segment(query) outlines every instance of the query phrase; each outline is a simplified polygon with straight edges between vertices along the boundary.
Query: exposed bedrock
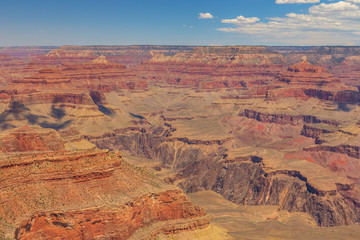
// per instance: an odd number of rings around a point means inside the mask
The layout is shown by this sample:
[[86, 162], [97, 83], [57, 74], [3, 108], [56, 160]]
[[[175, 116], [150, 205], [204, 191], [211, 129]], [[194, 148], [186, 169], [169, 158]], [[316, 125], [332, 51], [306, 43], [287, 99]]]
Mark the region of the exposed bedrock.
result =
[[301, 135], [315, 139], [317, 144], [323, 143], [324, 140], [319, 139], [320, 135], [324, 134], [325, 133], [331, 133], [331, 131], [324, 129], [318, 128], [304, 124], [303, 129], [301, 131]]
[[[98, 208], [66, 212], [39, 212], [34, 214], [28, 219], [22, 222], [15, 234], [15, 239], [53, 239], [57, 238], [66, 239], [128, 239], [134, 235], [144, 235], [142, 239], [152, 239], [161, 233], [172, 234], [180, 232], [205, 228], [209, 225], [209, 219], [204, 211], [190, 202], [180, 190], [169, 190], [164, 192], [148, 194], [140, 197], [115, 208]], [[145, 233], [137, 233], [137, 229], [145, 229]]]
[[94, 103], [88, 93], [61, 93], [50, 92], [46, 93], [33, 93], [29, 94], [13, 95], [12, 98], [12, 102], [19, 102], [26, 105], [35, 104], [54, 103], [52, 104], [59, 103], [81, 104], [89, 105], [93, 105]]
[[177, 173], [173, 178], [165, 179], [169, 182], [180, 180], [179, 186], [186, 192], [195, 192], [203, 190], [213, 190], [235, 203], [239, 204], [260, 205], [266, 204], [271, 205], [278, 205], [282, 209], [292, 212], [307, 212], [315, 219], [319, 226], [330, 226], [345, 225], [356, 223], [360, 218], [356, 201], [344, 197], [345, 193], [337, 191], [335, 187], [331, 190], [322, 190], [312, 186], [300, 172], [284, 170], [278, 171], [270, 171], [265, 168], [260, 158], [255, 156], [227, 159], [226, 147], [218, 144], [204, 145], [184, 143], [178, 144], [167, 140], [166, 130], [159, 128], [155, 130], [139, 132], [131, 131], [126, 134], [122, 133], [93, 138], [87, 138], [101, 148], [120, 149], [126, 149], [136, 155], [161, 160], [163, 168], [171, 168]]
[[275, 89], [270, 89], [266, 92], [266, 96], [265, 96], [267, 100], [277, 100], [283, 98], [290, 97], [294, 97], [300, 99], [308, 99], [309, 97], [323, 100], [336, 102], [340, 103], [344, 103], [353, 104], [360, 102], [360, 92], [352, 90], [336, 91], [332, 91], [324, 90], [313, 88], [273, 88]]
[[274, 123], [281, 124], [289, 124], [296, 125], [303, 122], [304, 123], [323, 123], [334, 126], [338, 126], [339, 124], [340, 123], [334, 120], [328, 120], [320, 119], [315, 116], [309, 115], [291, 115], [272, 113], [266, 113], [258, 112], [254, 110], [245, 109], [244, 112], [240, 112], [238, 116], [243, 116], [252, 119], [254, 119], [260, 122]]
[[195, 192], [203, 189], [216, 191], [228, 199], [238, 204], [261, 205], [278, 205], [280, 209], [287, 210], [291, 212], [308, 212], [315, 220], [319, 226], [327, 226], [346, 225], [354, 223], [360, 219], [359, 210], [356, 206], [356, 202], [348, 200], [335, 190], [329, 191], [323, 191], [315, 188], [297, 171], [292, 171], [284, 170], [272, 172], [265, 172], [261, 163], [256, 163], [251, 160], [230, 163], [207, 161], [198, 161], [184, 171], [185, 180], [179, 185], [188, 192]]
[[313, 147], [304, 149], [304, 150], [309, 151], [325, 151], [338, 153], [345, 154], [351, 157], [355, 158], [360, 159], [360, 147], [358, 146], [345, 145], [329, 146], [320, 145], [320, 146]]
[[160, 233], [174, 233], [205, 228], [209, 225], [209, 219], [204, 211], [191, 203], [180, 189], [166, 184], [161, 180], [142, 170], [122, 161], [121, 155], [117, 152], [90, 150], [90, 151], [33, 153], [10, 156], [1, 160], [0, 165], [0, 180], [1, 184], [0, 193], [0, 238], [33, 239], [125, 239], [132, 237], [136, 239], [152, 239]]
[[305, 95], [312, 97], [318, 98], [319, 99], [332, 101], [348, 103], [358, 103], [360, 100], [360, 92], [356, 91], [346, 90], [348, 91], [335, 91], [337, 92], [328, 91], [317, 89], [305, 89], [304, 91]]
[[0, 152], [16, 152], [39, 151], [49, 151], [51, 150], [56, 151], [60, 151], [65, 150], [64, 142], [61, 138], [59, 133], [54, 130], [44, 131], [40, 132], [30, 128], [31, 127], [23, 127], [9, 134], [5, 135], [0, 135]]

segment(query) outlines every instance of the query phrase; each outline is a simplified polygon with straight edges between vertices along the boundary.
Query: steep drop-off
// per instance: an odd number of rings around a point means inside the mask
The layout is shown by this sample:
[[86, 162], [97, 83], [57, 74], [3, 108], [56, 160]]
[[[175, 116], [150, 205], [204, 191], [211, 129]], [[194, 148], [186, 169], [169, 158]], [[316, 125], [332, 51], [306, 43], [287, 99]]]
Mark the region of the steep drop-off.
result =
[[141, 229], [141, 233], [150, 237], [162, 233], [168, 233], [205, 228], [209, 225], [209, 220], [204, 212], [190, 203], [181, 191], [164, 183], [150, 174], [130, 165], [123, 161], [119, 152], [98, 151], [57, 152], [38, 154], [29, 154], [14, 156], [2, 157], [0, 165], [1, 170], [2, 188], [0, 192], [0, 197], [2, 204], [0, 209], [1, 221], [0, 228], [6, 237], [21, 239], [49, 239], [60, 237], [65, 239], [104, 238], [109, 239], [113, 237], [127, 239]]

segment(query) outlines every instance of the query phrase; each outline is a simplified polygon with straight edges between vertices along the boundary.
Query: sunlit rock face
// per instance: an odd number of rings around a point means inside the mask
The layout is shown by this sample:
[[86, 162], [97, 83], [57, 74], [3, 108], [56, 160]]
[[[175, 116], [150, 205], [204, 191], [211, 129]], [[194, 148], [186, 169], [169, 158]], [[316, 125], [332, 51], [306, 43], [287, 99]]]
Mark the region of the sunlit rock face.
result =
[[[19, 239], [51, 239], [55, 238], [76, 239], [195, 239], [200, 236], [224, 239], [241, 236], [236, 229], [262, 229], [267, 226], [280, 232], [278, 236], [291, 236], [282, 232], [290, 228], [292, 233], [302, 229], [314, 231], [323, 239], [322, 231], [353, 233], [346, 229], [357, 229], [360, 218], [360, 171], [359, 82], [356, 76], [358, 52], [356, 47], [347, 49], [334, 47], [255, 47], [111, 46], [87, 47], [67, 46], [54, 49], [41, 48], [0, 50], [0, 173], [2, 181], [0, 185], [0, 238]], [[188, 196], [200, 203], [199, 207], [190, 202]], [[210, 193], [217, 195], [216, 201], [208, 199]], [[227, 211], [220, 210], [219, 203], [224, 203]], [[201, 206], [211, 209], [206, 213]]]

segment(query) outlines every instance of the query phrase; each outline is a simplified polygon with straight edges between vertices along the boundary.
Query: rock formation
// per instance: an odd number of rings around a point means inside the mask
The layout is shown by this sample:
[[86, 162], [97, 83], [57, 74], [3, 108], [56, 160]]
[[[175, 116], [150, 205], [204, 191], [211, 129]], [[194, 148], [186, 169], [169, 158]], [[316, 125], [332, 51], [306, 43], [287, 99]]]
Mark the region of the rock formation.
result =
[[[360, 220], [360, 164], [359, 83], [357, 78], [359, 49], [355, 47], [253, 47], [244, 46], [222, 47], [140, 46], [66, 46], [57, 48], [0, 48], [0, 162], [1, 174], [0, 197], [0, 238], [31, 239], [67, 238], [72, 239], [142, 239], [165, 238], [195, 239], [206, 230], [214, 238], [218, 236], [213, 230], [223, 226], [220, 239], [230, 239], [226, 232], [235, 237], [248, 237], [234, 232], [234, 228], [246, 229], [251, 225], [241, 226], [244, 209], [256, 210], [256, 223], [249, 228], [259, 230], [258, 226], [270, 226], [280, 238], [283, 229], [312, 229], [322, 239], [328, 238], [321, 232], [354, 229]], [[209, 214], [189, 201], [186, 194], [203, 206], [213, 206]], [[232, 209], [223, 213], [218, 206], [219, 200]], [[216, 194], [218, 200], [211, 202], [203, 192]], [[334, 227], [325, 230], [313, 227]], [[201, 201], [195, 197], [205, 196]]]
[[271, 51], [263, 47], [247, 47], [200, 47], [194, 48], [192, 52], [178, 53], [173, 56], [156, 55], [144, 64], [140, 65], [136, 68], [145, 78], [158, 82], [159, 81], [177, 85], [184, 85], [195, 86], [201, 89], [238, 88], [254, 85], [262, 85], [267, 81], [273, 78], [278, 73], [283, 70], [284, 61], [282, 55]]
[[44, 154], [30, 154], [2, 159], [0, 167], [4, 186], [1, 191], [1, 199], [2, 205], [0, 212], [2, 217], [1, 230], [5, 232], [6, 236], [18, 239], [47, 239], [61, 237], [76, 239], [108, 237], [127, 239], [135, 234], [141, 234], [150, 238], [162, 233], [168, 234], [177, 232], [204, 228], [208, 226], [209, 220], [204, 211], [193, 205], [180, 190], [168, 187], [159, 180], [145, 173], [122, 161], [120, 154], [106, 151], [85, 151], [81, 152], [55, 152]]
[[289, 67], [287, 71], [279, 74], [276, 78], [276, 83], [274, 83], [275, 89], [268, 90], [267, 99], [274, 100], [284, 97], [293, 97], [302, 98], [313, 97], [325, 100], [335, 101], [349, 103], [354, 103], [359, 101], [360, 95], [356, 88], [346, 86], [338, 79], [329, 74], [325, 68], [317, 66], [315, 66], [304, 60], [304, 61]]
[[59, 68], [43, 69], [33, 76], [15, 80], [12, 83], [18, 87], [37, 89], [41, 88], [50, 89], [55, 89], [59, 87], [67, 89], [71, 88], [86, 89], [108, 91], [119, 89], [125, 89], [146, 88], [147, 83], [137, 78], [136, 74], [132, 71], [128, 70], [125, 65], [112, 63], [107, 60], [105, 56], [101, 56], [86, 63], [65, 65]]

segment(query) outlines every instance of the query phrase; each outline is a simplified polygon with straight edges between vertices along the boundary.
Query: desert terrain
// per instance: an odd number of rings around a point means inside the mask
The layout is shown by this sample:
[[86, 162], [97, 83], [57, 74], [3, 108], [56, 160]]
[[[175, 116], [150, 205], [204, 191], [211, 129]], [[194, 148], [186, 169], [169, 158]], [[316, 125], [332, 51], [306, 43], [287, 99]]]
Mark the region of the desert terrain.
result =
[[0, 195], [0, 239], [359, 239], [360, 233], [360, 47], [272, 47], [250, 46], [207, 47], [177, 46], [72, 46], [50, 47], [0, 47]]

